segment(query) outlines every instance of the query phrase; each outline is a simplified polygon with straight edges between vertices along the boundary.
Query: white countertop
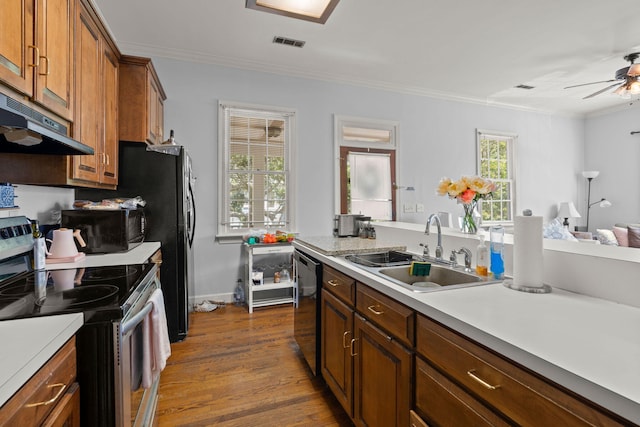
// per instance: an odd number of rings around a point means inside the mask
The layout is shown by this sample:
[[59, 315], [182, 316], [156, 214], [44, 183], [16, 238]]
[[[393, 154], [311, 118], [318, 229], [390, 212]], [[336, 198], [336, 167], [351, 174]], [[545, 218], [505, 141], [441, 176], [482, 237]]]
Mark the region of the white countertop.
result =
[[530, 294], [509, 289], [498, 283], [424, 293], [417, 293], [383, 279], [338, 257], [328, 256], [305, 248], [305, 252], [401, 302], [563, 386], [640, 425], [640, 309], [554, 288], [550, 294]]
[[83, 313], [74, 313], [65, 315], [49, 316], [16, 320], [0, 321], [0, 340], [3, 344], [0, 348], [0, 407], [17, 391], [70, 339], [83, 324]]
[[89, 254], [77, 262], [69, 263], [46, 263], [46, 269], [51, 270], [80, 268], [102, 266], [108, 266], [132, 264], [141, 264], [147, 261], [154, 252], [161, 247], [160, 242], [145, 242], [128, 251], [124, 252], [101, 254]]

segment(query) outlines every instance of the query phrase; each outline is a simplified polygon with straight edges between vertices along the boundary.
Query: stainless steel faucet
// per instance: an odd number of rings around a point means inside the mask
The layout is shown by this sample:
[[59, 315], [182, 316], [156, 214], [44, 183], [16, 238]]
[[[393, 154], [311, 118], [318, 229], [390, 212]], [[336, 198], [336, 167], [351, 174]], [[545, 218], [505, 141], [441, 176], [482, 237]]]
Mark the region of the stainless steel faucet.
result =
[[465, 270], [467, 271], [471, 271], [472, 256], [471, 251], [467, 248], [463, 247], [458, 250], [459, 251], [453, 251], [457, 254], [464, 254]]
[[436, 213], [429, 215], [426, 225], [425, 234], [430, 236], [430, 230], [431, 222], [435, 219], [436, 224], [437, 228], [437, 245], [435, 251], [435, 255], [436, 259], [441, 260], [442, 258], [443, 247], [442, 246], [442, 237], [441, 224], [440, 219]]

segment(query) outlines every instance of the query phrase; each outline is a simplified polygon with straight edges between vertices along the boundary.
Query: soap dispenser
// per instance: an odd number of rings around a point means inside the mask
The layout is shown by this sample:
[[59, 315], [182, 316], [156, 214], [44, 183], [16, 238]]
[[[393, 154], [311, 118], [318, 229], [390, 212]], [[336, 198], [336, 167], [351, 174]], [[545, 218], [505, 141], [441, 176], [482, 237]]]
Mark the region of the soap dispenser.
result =
[[495, 279], [500, 280], [504, 278], [504, 259], [503, 255], [504, 247], [504, 228], [501, 226], [492, 226], [490, 232], [490, 271], [492, 272]]
[[488, 276], [488, 272], [489, 252], [488, 248], [485, 243], [485, 235], [480, 231], [478, 232], [479, 242], [476, 252], [476, 273], [480, 276], [484, 277]]

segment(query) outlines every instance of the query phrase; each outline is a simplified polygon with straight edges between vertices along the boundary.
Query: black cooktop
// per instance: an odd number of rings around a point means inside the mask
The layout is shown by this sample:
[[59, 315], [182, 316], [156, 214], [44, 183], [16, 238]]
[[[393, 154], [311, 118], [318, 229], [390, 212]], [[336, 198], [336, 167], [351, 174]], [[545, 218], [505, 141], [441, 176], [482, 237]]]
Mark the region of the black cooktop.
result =
[[126, 265], [56, 270], [42, 270], [22, 273], [0, 284], [0, 320], [15, 319], [65, 313], [84, 312], [84, 323], [119, 320], [123, 317], [126, 301], [136, 286], [148, 273], [153, 268], [153, 264]]

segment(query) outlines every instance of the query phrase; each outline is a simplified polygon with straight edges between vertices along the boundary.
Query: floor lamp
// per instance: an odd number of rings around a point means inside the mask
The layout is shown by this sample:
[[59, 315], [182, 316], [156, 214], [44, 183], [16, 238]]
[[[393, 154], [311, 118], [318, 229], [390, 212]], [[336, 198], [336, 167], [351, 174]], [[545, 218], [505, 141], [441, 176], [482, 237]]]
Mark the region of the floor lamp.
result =
[[599, 171], [583, 171], [582, 173], [584, 177], [588, 180], [588, 190], [587, 209], [586, 226], [584, 230], [578, 230], [578, 227], [576, 227], [576, 231], [588, 231], [589, 225], [589, 220], [590, 208], [598, 203], [602, 207], [610, 207], [611, 203], [604, 198], [592, 203], [590, 201], [590, 195], [591, 181], [599, 175]]

